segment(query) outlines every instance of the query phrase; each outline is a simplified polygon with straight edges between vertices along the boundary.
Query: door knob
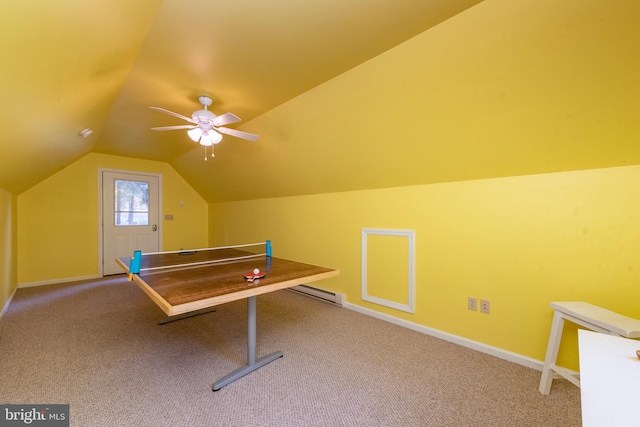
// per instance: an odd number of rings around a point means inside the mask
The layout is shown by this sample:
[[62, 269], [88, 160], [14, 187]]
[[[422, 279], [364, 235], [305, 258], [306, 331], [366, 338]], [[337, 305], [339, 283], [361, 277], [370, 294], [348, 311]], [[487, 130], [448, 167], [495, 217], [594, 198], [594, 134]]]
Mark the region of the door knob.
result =
[[153, 224], [152, 227], [152, 231], [155, 231], [153, 232], [157, 231], [158, 227], [156, 224]]

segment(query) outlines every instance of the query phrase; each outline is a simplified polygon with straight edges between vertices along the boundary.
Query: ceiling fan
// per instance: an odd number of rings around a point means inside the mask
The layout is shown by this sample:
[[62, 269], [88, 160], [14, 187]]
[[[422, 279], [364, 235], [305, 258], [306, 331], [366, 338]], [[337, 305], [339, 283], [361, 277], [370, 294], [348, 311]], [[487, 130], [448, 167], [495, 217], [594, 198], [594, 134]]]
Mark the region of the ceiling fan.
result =
[[150, 128], [155, 131], [163, 131], [187, 129], [187, 134], [194, 142], [198, 142], [205, 147], [205, 160], [207, 160], [207, 147], [211, 147], [211, 157], [214, 157], [213, 150], [213, 145], [219, 143], [222, 139], [222, 134], [228, 135], [254, 142], [258, 140], [258, 136], [250, 133], [224, 127], [224, 125], [240, 122], [240, 118], [229, 112], [218, 116], [207, 109], [212, 105], [212, 99], [207, 96], [200, 96], [199, 101], [204, 108], [196, 111], [189, 117], [158, 107], [149, 107], [152, 109], [168, 114], [186, 121], [192, 124], [186, 125], [156, 127]]

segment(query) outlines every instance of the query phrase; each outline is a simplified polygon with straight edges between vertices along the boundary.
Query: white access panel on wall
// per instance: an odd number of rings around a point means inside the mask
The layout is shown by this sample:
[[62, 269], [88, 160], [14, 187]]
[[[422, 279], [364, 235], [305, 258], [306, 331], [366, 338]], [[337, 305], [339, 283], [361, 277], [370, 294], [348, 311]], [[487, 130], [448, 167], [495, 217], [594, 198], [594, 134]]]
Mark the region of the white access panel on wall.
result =
[[362, 249], [361, 274], [362, 300], [395, 309], [411, 313], [415, 312], [414, 304], [415, 298], [415, 232], [411, 230], [400, 230], [364, 228], [362, 232]]

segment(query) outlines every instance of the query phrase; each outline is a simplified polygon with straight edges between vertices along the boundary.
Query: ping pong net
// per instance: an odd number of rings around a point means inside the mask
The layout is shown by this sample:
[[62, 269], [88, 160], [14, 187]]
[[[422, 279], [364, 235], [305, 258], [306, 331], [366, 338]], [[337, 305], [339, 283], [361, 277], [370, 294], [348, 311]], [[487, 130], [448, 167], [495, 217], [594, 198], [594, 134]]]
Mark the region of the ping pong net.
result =
[[272, 249], [270, 239], [264, 242], [187, 250], [145, 253], [139, 250], [134, 251], [133, 256], [129, 264], [129, 280], [132, 280], [132, 274], [139, 274], [144, 271], [149, 271], [169, 269], [184, 268], [226, 263], [235, 261], [248, 260], [253, 258], [268, 257], [272, 257]]

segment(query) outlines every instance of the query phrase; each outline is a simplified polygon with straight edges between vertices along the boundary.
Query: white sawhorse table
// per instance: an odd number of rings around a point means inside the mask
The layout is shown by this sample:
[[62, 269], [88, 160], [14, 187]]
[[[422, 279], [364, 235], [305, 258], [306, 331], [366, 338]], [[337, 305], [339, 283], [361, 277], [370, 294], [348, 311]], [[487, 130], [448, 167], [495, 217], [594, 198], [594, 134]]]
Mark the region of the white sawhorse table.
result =
[[580, 388], [580, 381], [573, 372], [567, 369], [557, 366], [556, 362], [565, 320], [568, 320], [590, 330], [601, 333], [629, 338], [640, 338], [640, 320], [632, 318], [583, 302], [553, 302], [549, 305], [555, 310], [539, 388], [540, 392], [545, 395], [550, 393], [554, 372]]

